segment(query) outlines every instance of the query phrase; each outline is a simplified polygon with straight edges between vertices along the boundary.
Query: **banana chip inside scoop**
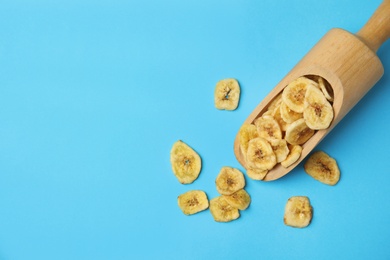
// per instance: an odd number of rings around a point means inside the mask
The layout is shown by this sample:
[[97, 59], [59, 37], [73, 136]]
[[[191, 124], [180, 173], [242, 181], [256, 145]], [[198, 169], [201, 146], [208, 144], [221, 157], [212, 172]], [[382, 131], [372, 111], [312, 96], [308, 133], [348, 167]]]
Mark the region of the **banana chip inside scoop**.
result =
[[284, 222], [287, 225], [292, 227], [301, 228], [305, 227], [309, 225], [311, 221], [313, 213], [312, 207], [310, 203], [309, 198], [305, 196], [292, 196], [294, 197], [289, 198], [285, 207]]
[[314, 87], [318, 88], [318, 83], [305, 77], [299, 77], [287, 85], [284, 89], [282, 95], [282, 99], [285, 104], [292, 110], [298, 113], [302, 113], [304, 109], [305, 104], [304, 103], [305, 98], [306, 90], [308, 86], [314, 86]]
[[334, 115], [332, 106], [325, 97], [321, 90], [310, 85], [307, 89], [305, 97], [305, 108], [303, 112], [303, 116], [306, 121], [306, 124], [312, 129], [319, 130], [328, 128], [332, 120]]
[[235, 110], [238, 106], [239, 101], [240, 97], [240, 88], [239, 84], [236, 79], [228, 78], [229, 79], [224, 79], [217, 82], [215, 89], [214, 96], [214, 100], [215, 106], [217, 109], [224, 110]]
[[338, 166], [336, 160], [332, 158], [327, 154], [321, 151], [317, 151], [312, 154], [306, 162], [304, 166], [304, 171], [315, 179], [325, 184], [332, 185], [336, 185], [340, 178], [340, 171]]

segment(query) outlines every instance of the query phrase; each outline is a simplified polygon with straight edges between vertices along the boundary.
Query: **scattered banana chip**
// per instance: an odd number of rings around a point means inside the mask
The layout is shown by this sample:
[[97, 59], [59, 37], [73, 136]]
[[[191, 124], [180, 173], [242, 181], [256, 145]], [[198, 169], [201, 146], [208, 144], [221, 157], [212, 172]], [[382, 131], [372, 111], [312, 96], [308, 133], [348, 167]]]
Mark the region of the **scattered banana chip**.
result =
[[266, 139], [259, 137], [258, 138], [252, 139], [249, 143], [247, 154], [247, 163], [249, 167], [257, 169], [265, 170], [269, 170], [273, 168], [276, 164], [276, 157], [271, 145], [270, 144]]
[[214, 94], [214, 100], [215, 106], [217, 109], [224, 110], [235, 110], [238, 106], [239, 101], [240, 97], [240, 88], [239, 84], [236, 79], [228, 78], [229, 79], [224, 79], [219, 81], [216, 85], [215, 91]]
[[286, 131], [285, 138], [287, 142], [293, 145], [300, 145], [304, 143], [308, 140], [314, 135], [315, 131], [307, 126], [306, 122], [304, 118], [302, 118], [292, 123], [288, 126]]
[[258, 134], [256, 126], [252, 124], [243, 124], [239, 131], [238, 136], [239, 134], [239, 140], [241, 152], [244, 156], [245, 157], [246, 157], [247, 149], [248, 149], [249, 141], [253, 139], [258, 137]]
[[240, 210], [244, 210], [247, 209], [250, 204], [251, 200], [250, 195], [243, 189], [240, 190], [230, 195], [222, 195], [230, 205]]
[[263, 115], [255, 120], [254, 123], [256, 126], [259, 137], [261, 137], [267, 140], [277, 139], [281, 139], [282, 137], [282, 133], [280, 127], [278, 123], [273, 117], [274, 116], [267, 115]]
[[173, 172], [175, 176], [176, 176], [180, 183], [185, 184], [191, 183], [197, 179], [200, 173], [201, 169], [201, 159], [199, 155], [190, 147], [185, 143], [180, 140], [175, 142], [171, 150], [170, 155], [170, 160]]
[[302, 228], [306, 227], [310, 224], [312, 217], [313, 211], [308, 197], [304, 196], [296, 196], [289, 198], [285, 207], [284, 220], [285, 225], [287, 225], [293, 227]]
[[298, 113], [302, 113], [304, 109], [304, 103], [307, 86], [311, 85], [315, 87], [318, 87], [318, 83], [305, 77], [300, 77], [288, 84], [284, 89], [282, 93], [282, 99], [285, 104], [292, 110]]
[[228, 202], [225, 197], [221, 196], [211, 199], [210, 202], [210, 211], [215, 221], [220, 222], [229, 222], [236, 219], [240, 217], [240, 214], [238, 208], [231, 206]]
[[179, 207], [183, 212], [186, 215], [191, 215], [197, 213], [206, 209], [209, 207], [209, 202], [207, 196], [205, 192], [200, 190], [192, 190], [178, 196], [178, 203]]
[[230, 195], [239, 190], [244, 188], [245, 186], [245, 179], [243, 173], [239, 170], [235, 168], [224, 166], [220, 171], [216, 179], [216, 187], [218, 192], [223, 195]]
[[253, 168], [248, 167], [248, 168], [246, 172], [247, 176], [254, 180], [263, 180], [267, 174], [268, 172], [268, 170], [265, 170]]
[[333, 118], [333, 109], [331, 105], [325, 97], [322, 91], [316, 87], [312, 86], [308, 86], [306, 91], [305, 100], [305, 108], [303, 112], [303, 116], [305, 120], [307, 125], [312, 129], [319, 130], [328, 128]]
[[327, 154], [321, 151], [317, 151], [312, 154], [306, 162], [304, 166], [304, 171], [315, 179], [325, 184], [332, 185], [336, 185], [340, 178], [340, 171], [336, 161]]
[[293, 145], [290, 150], [290, 152], [285, 160], [281, 162], [281, 165], [286, 168], [287, 168], [297, 161], [300, 158], [302, 150], [302, 147], [298, 145]]

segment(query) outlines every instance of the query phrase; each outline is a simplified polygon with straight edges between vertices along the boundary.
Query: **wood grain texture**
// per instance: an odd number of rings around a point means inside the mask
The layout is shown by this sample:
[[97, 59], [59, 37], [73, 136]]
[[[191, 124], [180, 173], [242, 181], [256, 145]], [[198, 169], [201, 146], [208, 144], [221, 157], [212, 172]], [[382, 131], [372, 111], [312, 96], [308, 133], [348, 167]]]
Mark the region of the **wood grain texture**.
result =
[[[317, 75], [322, 77], [328, 81], [332, 87], [334, 92], [334, 118], [329, 128], [325, 130], [319, 130], [315, 134], [309, 141], [302, 145], [303, 149], [300, 159], [295, 163], [286, 169], [279, 164], [269, 171], [264, 180], [267, 181], [275, 180], [285, 175], [295, 168], [337, 124], [376, 83], [382, 77], [384, 70], [381, 61], [376, 55], [376, 51], [389, 37], [389, 24], [388, 20], [390, 15], [390, 0], [385, 0], [368, 22], [359, 32], [359, 35], [355, 35], [342, 29], [335, 28], [329, 31], [275, 87], [254, 110], [243, 123], [251, 123], [265, 111], [268, 105], [284, 88], [289, 83], [300, 76], [311, 75]], [[246, 168], [246, 163], [239, 146], [238, 134], [234, 143], [234, 152], [238, 161]], [[379, 26], [380, 30], [374, 30], [369, 28]]]

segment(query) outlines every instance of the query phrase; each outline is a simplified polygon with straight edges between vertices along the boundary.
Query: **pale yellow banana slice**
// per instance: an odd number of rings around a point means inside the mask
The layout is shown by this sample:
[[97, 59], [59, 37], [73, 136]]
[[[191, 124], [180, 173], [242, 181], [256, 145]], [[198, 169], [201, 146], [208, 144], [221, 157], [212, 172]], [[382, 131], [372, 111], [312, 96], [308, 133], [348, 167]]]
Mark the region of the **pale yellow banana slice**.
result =
[[245, 187], [245, 179], [243, 173], [239, 170], [235, 168], [224, 166], [226, 167], [222, 167], [215, 181], [217, 190], [220, 194], [225, 195], [229, 195]]
[[281, 139], [282, 137], [282, 132], [280, 127], [278, 123], [273, 117], [269, 115], [265, 115], [258, 118], [253, 122], [256, 126], [259, 137], [261, 137], [267, 140], [277, 139]]
[[297, 120], [301, 118], [303, 118], [303, 113], [298, 113], [292, 110], [283, 102], [280, 105], [280, 114], [283, 120], [287, 123], [292, 123]]
[[243, 189], [240, 190], [230, 195], [222, 195], [230, 205], [240, 210], [244, 210], [247, 209], [250, 204], [251, 200], [250, 195]]
[[243, 124], [239, 130], [239, 134], [238, 132], [239, 137], [240, 149], [242, 154], [243, 154], [245, 160], [248, 147], [249, 141], [253, 139], [258, 137], [258, 134], [256, 126], [253, 124]]
[[259, 137], [258, 138], [252, 139], [249, 143], [247, 154], [247, 164], [249, 168], [252, 168], [264, 170], [269, 170], [273, 168], [275, 166], [276, 162], [276, 157], [272, 148], [272, 147], [266, 139]]
[[286, 140], [282, 139], [273, 139], [275, 140], [270, 140], [269, 143], [270, 143], [274, 153], [276, 157], [276, 162], [279, 163], [285, 160], [287, 157], [289, 153], [289, 148], [288, 148]]
[[239, 210], [235, 207], [231, 206], [228, 202], [223, 196], [219, 196], [210, 200], [210, 204], [209, 208], [212, 215], [215, 221], [220, 222], [229, 222], [234, 220], [240, 217], [240, 215]]
[[312, 137], [315, 131], [307, 126], [305, 121], [306, 120], [302, 118], [292, 123], [288, 126], [286, 131], [285, 138], [287, 142], [293, 145], [300, 145], [304, 143]]
[[312, 86], [308, 86], [305, 97], [305, 108], [303, 112], [303, 116], [305, 120], [307, 125], [312, 129], [319, 130], [328, 128], [330, 124], [333, 119], [333, 109], [331, 105], [325, 97], [321, 90], [317, 88]]
[[236, 79], [228, 78], [229, 79], [224, 79], [217, 82], [215, 89], [214, 96], [214, 100], [215, 106], [217, 109], [224, 110], [235, 110], [238, 106], [239, 101], [240, 97], [240, 88], [239, 84]]
[[308, 197], [304, 196], [294, 196], [290, 198], [289, 198], [287, 202], [285, 207], [284, 222], [287, 225], [292, 227], [301, 228], [307, 227], [310, 223], [312, 219], [313, 211]]
[[275, 120], [276, 120], [279, 125], [282, 132], [282, 138], [283, 136], [283, 132], [285, 132], [287, 128], [288, 124], [287, 122], [283, 120], [282, 115], [281, 117], [280, 105], [274, 109], [272, 115]]
[[297, 161], [300, 157], [302, 152], [302, 147], [299, 145], [292, 145], [290, 149], [290, 152], [285, 160], [281, 162], [281, 165], [285, 168], [287, 168]]
[[246, 173], [248, 176], [250, 178], [254, 180], [263, 180], [267, 174], [268, 172], [268, 170], [265, 170], [253, 168], [248, 167]]
[[319, 86], [324, 95], [328, 101], [333, 102], [334, 98], [334, 94], [333, 90], [329, 84], [321, 77], [320, 76], [318, 80]]
[[332, 158], [326, 153], [321, 151], [317, 151], [312, 154], [306, 162], [304, 166], [304, 171], [315, 179], [325, 184], [332, 185], [336, 185], [340, 178], [340, 171], [338, 166], [336, 160]]
[[209, 202], [207, 196], [205, 192], [200, 190], [192, 190], [178, 196], [178, 203], [179, 207], [183, 212], [186, 215], [191, 215], [197, 213], [206, 209], [209, 207]]
[[180, 183], [185, 184], [191, 183], [197, 179], [200, 173], [201, 169], [201, 159], [199, 155], [190, 147], [185, 143], [180, 140], [175, 142], [171, 150], [170, 155], [170, 160], [173, 172], [175, 176], [176, 176]]
[[282, 99], [285, 104], [292, 110], [298, 113], [302, 113], [304, 109], [304, 102], [307, 86], [313, 86], [318, 87], [318, 83], [305, 77], [300, 77], [288, 84], [284, 89], [282, 95]]

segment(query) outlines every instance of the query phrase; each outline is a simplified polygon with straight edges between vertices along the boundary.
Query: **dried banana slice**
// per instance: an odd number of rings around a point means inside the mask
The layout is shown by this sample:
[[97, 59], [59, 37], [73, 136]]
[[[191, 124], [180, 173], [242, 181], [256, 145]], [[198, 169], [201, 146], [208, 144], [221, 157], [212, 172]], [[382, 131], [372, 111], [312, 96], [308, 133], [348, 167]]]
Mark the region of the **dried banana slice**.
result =
[[191, 183], [197, 179], [200, 173], [201, 169], [201, 159], [199, 155], [190, 147], [185, 143], [180, 140], [175, 142], [171, 150], [170, 155], [170, 160], [173, 172], [175, 176], [176, 176], [180, 183], [185, 184]]
[[277, 139], [281, 139], [282, 137], [282, 132], [280, 127], [278, 123], [273, 117], [269, 115], [265, 115], [265, 116], [260, 117], [255, 120], [254, 123], [256, 126], [259, 137], [261, 137], [267, 140]]
[[302, 113], [298, 113], [292, 110], [283, 102], [282, 102], [280, 106], [280, 114], [283, 120], [287, 123], [292, 123], [297, 120], [304, 117]]
[[205, 192], [200, 190], [192, 190], [178, 196], [178, 203], [179, 207], [183, 212], [186, 215], [191, 215], [197, 213], [206, 209], [209, 207], [209, 202], [207, 196]]
[[331, 105], [325, 97], [321, 90], [317, 88], [312, 86], [308, 86], [305, 97], [305, 108], [303, 112], [303, 116], [306, 121], [306, 124], [312, 129], [319, 130], [328, 128], [330, 124], [333, 119], [333, 109]]
[[285, 138], [287, 142], [293, 145], [300, 145], [304, 143], [312, 137], [315, 131], [307, 126], [305, 121], [306, 120], [302, 118], [292, 123], [288, 126], [286, 131]]
[[243, 189], [240, 190], [230, 195], [222, 195], [230, 205], [240, 210], [244, 210], [247, 209], [250, 204], [251, 200], [250, 195]]
[[294, 196], [290, 198], [289, 198], [287, 202], [285, 207], [284, 222], [287, 225], [293, 227], [302, 228], [307, 227], [310, 223], [312, 218], [313, 212], [312, 207], [310, 203], [309, 198], [305, 196]]
[[243, 173], [239, 170], [235, 168], [224, 166], [220, 171], [216, 179], [216, 187], [218, 192], [223, 195], [229, 195], [245, 187], [245, 179]]
[[258, 134], [256, 126], [252, 124], [243, 124], [240, 129], [238, 134], [239, 136], [240, 149], [242, 154], [243, 154], [245, 159], [249, 142], [249, 141], [253, 139], [258, 137]]
[[324, 95], [328, 101], [333, 102], [334, 100], [334, 94], [333, 90], [329, 84], [321, 77], [320, 76], [318, 80], [319, 86]]
[[238, 106], [239, 101], [240, 97], [240, 88], [239, 84], [236, 79], [228, 78], [229, 79], [224, 79], [217, 82], [214, 94], [214, 100], [215, 106], [217, 109], [224, 110], [235, 110]]
[[248, 176], [250, 178], [254, 180], [263, 180], [267, 174], [268, 172], [268, 170], [257, 169], [255, 168], [248, 167], [246, 173]]
[[219, 196], [210, 200], [210, 206], [209, 208], [212, 215], [215, 221], [220, 222], [229, 222], [234, 220], [240, 217], [240, 215], [239, 210], [235, 207], [231, 206], [228, 202], [223, 196]]
[[275, 108], [272, 114], [273, 118], [276, 120], [279, 125], [282, 132], [282, 136], [283, 136], [283, 132], [285, 132], [287, 128], [288, 125], [286, 121], [284, 121], [281, 115], [280, 106], [279, 104], [279, 106]]
[[287, 157], [289, 153], [289, 148], [288, 148], [286, 140], [282, 139], [277, 139], [269, 141], [276, 157], [276, 162], [278, 163], [284, 161]]
[[267, 111], [270, 111], [270, 113], [273, 113], [274, 109], [278, 107], [282, 101], [282, 93], [281, 93], [277, 95], [270, 103], [267, 108]]
[[291, 149], [290, 147], [290, 152], [286, 159], [280, 163], [285, 168], [287, 168], [297, 161], [300, 157], [302, 152], [302, 147], [298, 145], [292, 145]]
[[313, 86], [318, 87], [318, 83], [305, 77], [300, 77], [288, 84], [284, 89], [282, 93], [282, 99], [285, 104], [292, 110], [298, 113], [302, 113], [304, 109], [304, 102], [307, 86]]
[[340, 171], [338, 166], [336, 160], [332, 158], [326, 153], [321, 151], [317, 151], [312, 154], [306, 162], [304, 166], [304, 171], [315, 179], [325, 184], [332, 185], [336, 185], [340, 178]]
[[276, 157], [273, 150], [271, 145], [268, 143], [266, 139], [259, 137], [258, 138], [252, 139], [249, 143], [247, 154], [247, 164], [249, 168], [252, 168], [264, 170], [269, 170], [273, 168], [276, 164]]

